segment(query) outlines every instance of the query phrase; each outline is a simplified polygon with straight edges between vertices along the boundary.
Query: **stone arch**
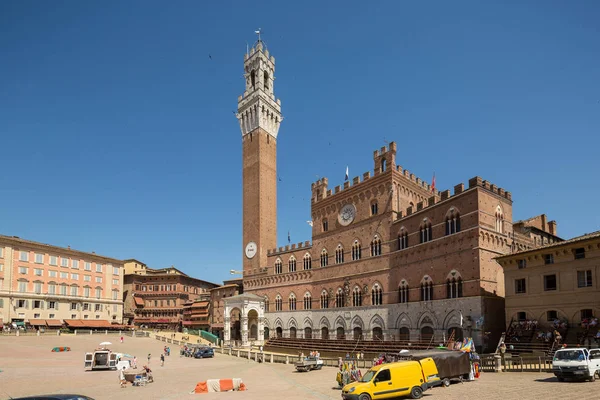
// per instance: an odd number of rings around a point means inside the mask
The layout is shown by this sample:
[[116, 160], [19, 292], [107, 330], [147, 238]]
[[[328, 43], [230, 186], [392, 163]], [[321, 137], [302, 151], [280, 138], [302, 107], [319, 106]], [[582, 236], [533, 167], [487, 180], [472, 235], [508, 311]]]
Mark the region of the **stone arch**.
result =
[[331, 327], [330, 323], [327, 317], [323, 316], [320, 320], [319, 322], [319, 326], [322, 328], [324, 327], [329, 328]]
[[344, 328], [345, 331], [347, 329], [346, 324], [344, 319], [342, 316], [338, 316], [335, 321], [334, 325], [336, 328], [340, 327]]
[[397, 329], [404, 327], [406, 327], [410, 329], [412, 328], [412, 322], [408, 314], [404, 312], [400, 314], [396, 320], [395, 327]]
[[428, 326], [434, 328], [438, 325], [437, 321], [434, 315], [430, 312], [426, 311], [427, 312], [423, 312], [419, 318], [418, 327], [420, 329], [425, 326]]
[[288, 325], [287, 323], [288, 329], [294, 327], [292, 328], [296, 328], [298, 325], [294, 317], [291, 317], [288, 321]]
[[304, 323], [304, 327], [308, 327], [312, 328], [313, 326], [313, 324], [311, 318], [307, 317], [306, 317], [303, 322]]
[[352, 319], [351, 323], [351, 327], [358, 327], [362, 329], [364, 328], [364, 324], [362, 318], [357, 315]]
[[383, 329], [385, 329], [385, 324], [383, 319], [380, 315], [376, 314], [371, 318], [371, 319], [369, 323], [369, 329], [372, 330], [372, 329], [377, 327]]
[[444, 320], [443, 326], [445, 330], [448, 330], [449, 328], [456, 327], [462, 328], [461, 321], [461, 317], [460, 312], [456, 310], [451, 310], [446, 316]]
[[273, 324], [274, 327], [277, 328], [283, 328], [283, 322], [280, 317], [276, 318]]

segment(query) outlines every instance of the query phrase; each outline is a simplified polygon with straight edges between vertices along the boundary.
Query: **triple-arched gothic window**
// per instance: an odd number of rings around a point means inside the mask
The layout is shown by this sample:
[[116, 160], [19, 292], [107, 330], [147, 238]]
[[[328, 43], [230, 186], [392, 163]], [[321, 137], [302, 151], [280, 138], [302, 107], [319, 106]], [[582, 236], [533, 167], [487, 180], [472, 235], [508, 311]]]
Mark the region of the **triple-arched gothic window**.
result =
[[433, 284], [430, 278], [426, 276], [423, 280], [421, 284], [421, 301], [429, 301], [433, 300]]
[[341, 244], [339, 244], [336, 249], [335, 252], [335, 263], [338, 264], [343, 263], [344, 261], [344, 250]]
[[372, 241], [370, 246], [371, 252], [371, 256], [377, 256], [381, 255], [381, 239], [376, 235]]
[[420, 230], [420, 243], [424, 243], [429, 241], [432, 240], [432, 226], [431, 222], [427, 219], [425, 219], [421, 225]]
[[277, 259], [275, 263], [275, 274], [281, 274], [282, 272], [282, 263], [280, 259]]
[[308, 270], [312, 269], [312, 262], [311, 255], [308, 253], [306, 253], [303, 258], [303, 268], [304, 270]]
[[325, 309], [329, 308], [329, 295], [326, 290], [323, 290], [321, 293], [320, 303], [321, 307], [321, 309]]
[[336, 308], [340, 308], [345, 306], [345, 296], [343, 290], [340, 288], [339, 288], [336, 293], [336, 299], [335, 306]]
[[312, 309], [312, 301], [311, 294], [308, 292], [306, 292], [304, 296], [304, 308], [305, 310], [309, 310]]
[[323, 249], [321, 253], [320, 259], [320, 263], [321, 267], [325, 267], [328, 266], [328, 253], [326, 249]]
[[461, 228], [460, 227], [460, 215], [456, 209], [451, 208], [449, 212], [446, 217], [445, 222], [446, 235], [454, 234], [455, 233], [460, 232]]
[[357, 240], [355, 240], [352, 246], [352, 260], [360, 260], [361, 258], [361, 245], [359, 241]]
[[289, 273], [290, 272], [296, 272], [296, 260], [294, 256], [291, 256], [288, 262]]
[[353, 307], [357, 307], [362, 306], [362, 295], [360, 287], [356, 286], [353, 291], [352, 296], [352, 303]]
[[398, 291], [399, 299], [399, 303], [407, 303], [409, 300], [409, 288], [408, 283], [404, 280], [403, 280], [400, 285]]
[[383, 291], [381, 287], [377, 282], [373, 287], [371, 293], [372, 297], [371, 301], [372, 305], [382, 305], [383, 301]]
[[296, 309], [296, 297], [294, 293], [291, 293], [288, 300], [289, 310], [291, 311], [295, 311]]
[[282, 298], [279, 294], [276, 296], [275, 303], [275, 310], [278, 311], [282, 311]]

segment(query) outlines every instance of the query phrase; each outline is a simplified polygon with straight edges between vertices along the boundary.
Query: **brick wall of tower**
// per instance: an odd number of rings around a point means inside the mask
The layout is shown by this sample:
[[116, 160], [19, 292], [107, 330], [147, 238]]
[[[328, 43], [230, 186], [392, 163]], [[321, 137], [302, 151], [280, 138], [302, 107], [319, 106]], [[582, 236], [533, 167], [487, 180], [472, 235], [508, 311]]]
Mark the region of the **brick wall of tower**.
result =
[[276, 246], [277, 198], [276, 147], [276, 139], [263, 130], [259, 128], [244, 136], [242, 141], [243, 153], [243, 250], [248, 242], [254, 241], [258, 247], [256, 256], [252, 259], [248, 259], [243, 254], [243, 261], [244, 271], [258, 269], [267, 265], [267, 251]]

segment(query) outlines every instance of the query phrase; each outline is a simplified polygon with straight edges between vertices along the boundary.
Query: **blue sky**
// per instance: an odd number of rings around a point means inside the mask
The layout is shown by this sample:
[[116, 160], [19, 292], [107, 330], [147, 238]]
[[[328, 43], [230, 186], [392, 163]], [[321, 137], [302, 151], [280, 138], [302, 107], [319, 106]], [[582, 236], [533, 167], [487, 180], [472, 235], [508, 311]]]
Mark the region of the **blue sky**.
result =
[[283, 121], [278, 140], [278, 245], [287, 244], [288, 229], [293, 243], [310, 239], [310, 183], [327, 175], [331, 187], [342, 183], [347, 164], [352, 177], [373, 169], [372, 151], [393, 140], [398, 143], [397, 163], [429, 182], [435, 171], [437, 187], [444, 190], [477, 175], [513, 192], [515, 220], [543, 213], [558, 221], [558, 233], [565, 238], [600, 229], [600, 216], [594, 209], [600, 190], [597, 185], [600, 120], [600, 3], [593, 1], [424, 2], [360, 2], [352, 1], [254, 2], [138, 1], [76, 2], [0, 1], [0, 143], [3, 172], [0, 176], [0, 233], [121, 258], [136, 258], [155, 268], [173, 265], [198, 278], [216, 282], [231, 278], [228, 270], [241, 268], [241, 134], [233, 112], [243, 88], [243, 55], [258, 26], [264, 30], [263, 38], [277, 62], [275, 93], [282, 101]]

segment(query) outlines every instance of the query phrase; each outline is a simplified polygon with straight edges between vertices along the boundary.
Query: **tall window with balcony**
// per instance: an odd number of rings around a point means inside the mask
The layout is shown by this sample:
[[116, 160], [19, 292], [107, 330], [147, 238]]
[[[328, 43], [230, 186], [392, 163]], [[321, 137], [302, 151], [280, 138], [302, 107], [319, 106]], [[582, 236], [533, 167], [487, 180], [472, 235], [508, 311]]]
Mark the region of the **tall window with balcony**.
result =
[[325, 309], [329, 308], [329, 296], [328, 294], [324, 289], [321, 294], [320, 301], [320, 306], [321, 309]]
[[460, 227], [460, 216], [457, 210], [453, 208], [451, 208], [446, 217], [445, 224], [446, 231], [446, 235], [454, 234], [458, 232], [460, 232], [461, 228]]
[[371, 293], [372, 299], [371, 300], [372, 305], [382, 305], [383, 303], [383, 291], [381, 286], [377, 282], [373, 287]]
[[309, 253], [306, 253], [303, 258], [303, 268], [304, 270], [308, 270], [312, 269], [312, 261], [311, 257]]
[[409, 299], [409, 288], [408, 283], [404, 280], [403, 280], [400, 285], [398, 290], [399, 294], [399, 303], [408, 303]]
[[398, 250], [402, 250], [407, 248], [408, 246], [408, 233], [405, 231], [401, 231], [397, 238], [398, 242]]
[[312, 309], [312, 300], [311, 295], [308, 291], [304, 296], [304, 308], [305, 310], [309, 310]]
[[360, 287], [356, 286], [357, 287], [354, 287], [352, 295], [352, 303], [353, 307], [357, 307], [362, 306], [362, 293]]
[[432, 240], [432, 226], [431, 222], [427, 219], [425, 219], [421, 225], [420, 230], [420, 242], [423, 243], [427, 242]]
[[360, 260], [361, 258], [361, 245], [359, 241], [357, 240], [355, 240], [352, 246], [352, 260]]
[[429, 301], [433, 300], [433, 284], [430, 278], [428, 279], [424, 279], [424, 280], [421, 284], [421, 301]]
[[328, 253], [326, 249], [323, 249], [321, 253], [320, 259], [320, 263], [321, 267], [326, 267], [328, 264]]
[[336, 293], [335, 306], [337, 308], [341, 308], [345, 306], [345, 296], [343, 290], [340, 288], [339, 288]]
[[344, 250], [340, 243], [336, 248], [335, 255], [335, 260], [336, 264], [339, 264], [344, 262]]

